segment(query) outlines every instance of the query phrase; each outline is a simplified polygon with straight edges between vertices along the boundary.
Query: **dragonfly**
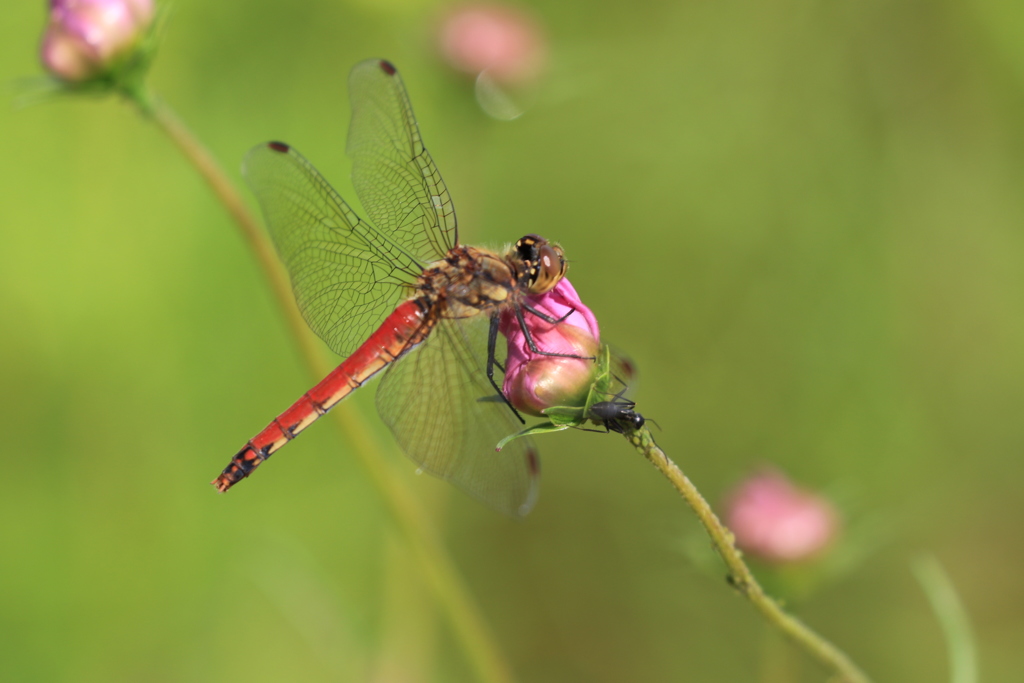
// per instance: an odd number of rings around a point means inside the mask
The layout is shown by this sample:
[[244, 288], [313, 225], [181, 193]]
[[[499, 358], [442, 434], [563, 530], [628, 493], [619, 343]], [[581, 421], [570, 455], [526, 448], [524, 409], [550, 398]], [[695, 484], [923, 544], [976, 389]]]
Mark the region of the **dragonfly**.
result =
[[403, 451], [425, 471], [449, 481], [495, 509], [513, 516], [526, 515], [536, 500], [540, 468], [536, 447], [529, 439], [519, 439], [499, 453], [494, 446], [524, 422], [494, 380], [494, 369], [504, 372], [496, 350], [500, 315], [514, 314], [535, 353], [559, 356], [536, 348], [524, 315], [536, 315], [551, 323], [560, 323], [530, 305], [526, 297], [550, 291], [564, 276], [568, 265], [562, 248], [536, 235], [526, 235], [503, 253], [461, 244], [451, 196], [422, 140], [410, 101], [397, 69], [385, 60], [367, 60], [353, 67], [349, 79], [352, 114], [346, 151], [352, 160], [352, 183], [369, 220], [361, 219], [314, 167], [290, 145], [273, 141], [256, 146], [246, 155], [242, 174], [258, 200], [274, 244], [289, 273], [298, 306], [311, 329], [344, 361], [246, 444], [212, 483], [222, 493], [250, 475], [260, 464], [376, 374], [386, 369], [376, 395], [376, 408]]

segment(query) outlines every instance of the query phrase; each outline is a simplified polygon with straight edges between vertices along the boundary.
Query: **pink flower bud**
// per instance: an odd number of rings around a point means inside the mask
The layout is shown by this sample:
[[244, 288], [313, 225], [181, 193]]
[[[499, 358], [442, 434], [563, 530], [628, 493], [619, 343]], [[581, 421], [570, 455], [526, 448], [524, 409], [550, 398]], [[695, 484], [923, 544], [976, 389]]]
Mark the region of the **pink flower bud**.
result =
[[503, 392], [517, 409], [527, 414], [541, 416], [542, 410], [553, 406], [582, 405], [595, 378], [597, 366], [593, 359], [599, 350], [599, 328], [596, 318], [587, 306], [583, 304], [568, 279], [562, 278], [554, 288], [545, 294], [527, 297], [527, 303], [533, 308], [554, 319], [568, 318], [558, 323], [550, 323], [524, 309], [523, 316], [538, 351], [578, 356], [573, 358], [544, 355], [531, 350], [525, 334], [514, 314], [510, 312], [503, 313], [499, 330], [506, 336], [508, 351]]
[[439, 34], [440, 48], [444, 59], [455, 69], [475, 76], [485, 71], [496, 81], [502, 83], [523, 83], [531, 80], [539, 74], [546, 60], [546, 48], [543, 34], [537, 22], [521, 11], [513, 7], [495, 4], [469, 4], [451, 11], [442, 22]]
[[155, 11], [153, 0], [52, 0], [48, 24], [42, 40], [41, 57], [44, 66], [52, 75], [66, 82], [79, 83], [100, 75], [112, 67], [117, 60], [135, 47], [153, 21]]
[[838, 516], [833, 506], [824, 498], [800, 489], [779, 472], [767, 471], [752, 476], [739, 484], [726, 499], [726, 522], [735, 535], [737, 546], [749, 554], [771, 563], [792, 563], [811, 559], [822, 552], [838, 534]]

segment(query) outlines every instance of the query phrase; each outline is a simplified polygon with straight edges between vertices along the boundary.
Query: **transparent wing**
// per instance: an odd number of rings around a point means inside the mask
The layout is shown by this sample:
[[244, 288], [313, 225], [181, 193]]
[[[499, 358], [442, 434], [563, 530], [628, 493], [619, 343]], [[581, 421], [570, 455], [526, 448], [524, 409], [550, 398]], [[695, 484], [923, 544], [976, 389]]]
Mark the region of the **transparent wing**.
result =
[[358, 217], [309, 162], [296, 151], [283, 143], [272, 142], [257, 146], [248, 153], [243, 164], [243, 175], [259, 201], [270, 233], [290, 276], [299, 308], [310, 327], [339, 355], [348, 356], [411, 291], [410, 286], [422, 271], [422, 266], [386, 236]]
[[394, 66], [384, 60], [367, 60], [356, 65], [350, 74], [349, 88], [353, 111], [349, 134], [347, 151], [353, 162], [353, 184], [361, 202], [373, 223], [416, 259], [425, 262], [439, 260], [458, 243], [456, 216], [448, 190], [422, 141], [409, 99], [401, 79]]
[[621, 352], [619, 348], [609, 345], [610, 349], [610, 361], [609, 368], [612, 380], [609, 384], [608, 390], [613, 393], [622, 392], [623, 396], [636, 395], [639, 381], [639, 374], [636, 366], [630, 357]]
[[467, 319], [439, 321], [425, 342], [400, 358], [385, 374], [376, 397], [378, 412], [406, 453], [425, 470], [451, 482], [495, 509], [513, 516], [526, 515], [538, 495], [539, 461], [533, 442], [527, 438], [513, 440], [499, 453], [494, 448], [502, 438], [520, 430], [522, 426], [487, 381], [483, 363], [488, 321], [485, 315]]

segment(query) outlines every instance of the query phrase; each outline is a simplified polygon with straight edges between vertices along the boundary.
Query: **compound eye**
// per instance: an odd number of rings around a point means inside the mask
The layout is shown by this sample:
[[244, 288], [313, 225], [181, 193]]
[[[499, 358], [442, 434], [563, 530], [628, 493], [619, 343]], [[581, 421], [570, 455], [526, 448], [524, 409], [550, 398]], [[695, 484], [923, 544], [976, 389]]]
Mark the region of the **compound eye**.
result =
[[520, 259], [528, 263], [534, 263], [538, 257], [538, 250], [541, 244], [546, 244], [546, 240], [537, 235], [531, 234], [525, 236], [516, 242], [515, 248], [517, 254]]
[[531, 272], [532, 278], [529, 290], [530, 294], [543, 294], [553, 289], [564, 276], [567, 269], [567, 264], [564, 257], [564, 253], [560, 247], [548, 243], [538, 244], [536, 261], [532, 264], [535, 270], [535, 274]]

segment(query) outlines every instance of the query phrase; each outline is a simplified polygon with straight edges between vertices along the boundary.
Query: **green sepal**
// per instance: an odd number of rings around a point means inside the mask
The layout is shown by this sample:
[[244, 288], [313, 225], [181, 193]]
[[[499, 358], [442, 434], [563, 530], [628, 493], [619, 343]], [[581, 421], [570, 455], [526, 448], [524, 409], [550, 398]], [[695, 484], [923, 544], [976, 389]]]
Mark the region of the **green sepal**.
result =
[[562, 425], [551, 422], [544, 422], [537, 425], [532, 426], [504, 438], [497, 445], [495, 450], [499, 451], [510, 442], [518, 438], [536, 434], [561, 431], [568, 428], [573, 425], [567, 424]]
[[573, 406], [554, 406], [541, 411], [554, 425], [577, 426], [586, 420], [585, 415], [585, 409]]

